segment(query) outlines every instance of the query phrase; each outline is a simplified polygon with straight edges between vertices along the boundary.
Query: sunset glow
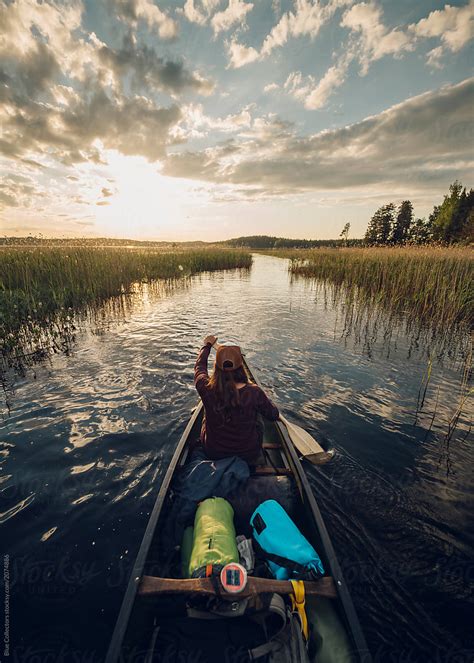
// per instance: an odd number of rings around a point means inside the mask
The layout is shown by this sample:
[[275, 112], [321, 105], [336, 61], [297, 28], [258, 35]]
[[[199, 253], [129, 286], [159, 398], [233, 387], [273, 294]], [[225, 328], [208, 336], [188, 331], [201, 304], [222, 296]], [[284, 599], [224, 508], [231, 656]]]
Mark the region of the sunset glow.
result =
[[0, 4], [0, 17], [5, 28], [0, 39], [0, 53], [3, 63], [1, 169], [2, 232], [13, 235], [38, 234], [61, 236], [125, 236], [150, 239], [220, 239], [255, 232], [325, 238], [337, 236], [345, 222], [350, 222], [352, 236], [361, 236], [374, 209], [391, 198], [397, 204], [409, 197], [418, 216], [427, 215], [457, 177], [468, 185], [473, 165], [471, 142], [474, 81], [469, 61], [474, 0], [446, 4], [427, 0], [413, 4], [335, 0], [233, 1], [75, 0], [55, 1], [17, 0]]

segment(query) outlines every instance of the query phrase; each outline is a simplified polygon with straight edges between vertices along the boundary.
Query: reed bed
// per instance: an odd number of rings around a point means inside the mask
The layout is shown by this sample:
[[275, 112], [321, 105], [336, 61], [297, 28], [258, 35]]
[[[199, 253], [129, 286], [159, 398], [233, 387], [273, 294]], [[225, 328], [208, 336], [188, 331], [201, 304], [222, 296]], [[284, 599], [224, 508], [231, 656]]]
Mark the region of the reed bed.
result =
[[26, 351], [36, 352], [35, 347], [46, 332], [54, 343], [55, 338], [68, 338], [74, 330], [72, 320], [75, 312], [89, 306], [99, 305], [109, 298], [131, 292], [137, 284], [150, 282], [160, 279], [175, 279], [201, 272], [250, 267], [252, 259], [248, 251], [213, 249], [174, 251], [143, 249], [70, 247], [61, 248], [0, 248], [0, 351], [3, 356]]
[[304, 251], [277, 251], [272, 254], [290, 258], [290, 273], [296, 277], [303, 277], [320, 281], [328, 281], [345, 290], [346, 301], [356, 301], [361, 305], [384, 308], [430, 326], [446, 329], [460, 324], [472, 328], [474, 320], [474, 252], [469, 248], [433, 247], [361, 248], [319, 249]]

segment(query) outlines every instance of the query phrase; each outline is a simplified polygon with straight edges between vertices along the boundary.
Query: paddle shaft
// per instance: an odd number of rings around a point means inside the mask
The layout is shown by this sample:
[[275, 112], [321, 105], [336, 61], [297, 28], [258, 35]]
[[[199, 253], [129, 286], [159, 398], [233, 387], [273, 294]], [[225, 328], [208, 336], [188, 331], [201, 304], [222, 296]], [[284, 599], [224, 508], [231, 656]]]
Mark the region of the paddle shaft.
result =
[[[302, 428], [290, 422], [280, 414], [280, 420], [285, 426], [291, 441], [302, 456], [314, 464], [323, 464], [332, 458], [334, 452], [326, 452], [316, 440], [306, 431]], [[216, 341], [212, 346], [216, 351], [219, 346]]]

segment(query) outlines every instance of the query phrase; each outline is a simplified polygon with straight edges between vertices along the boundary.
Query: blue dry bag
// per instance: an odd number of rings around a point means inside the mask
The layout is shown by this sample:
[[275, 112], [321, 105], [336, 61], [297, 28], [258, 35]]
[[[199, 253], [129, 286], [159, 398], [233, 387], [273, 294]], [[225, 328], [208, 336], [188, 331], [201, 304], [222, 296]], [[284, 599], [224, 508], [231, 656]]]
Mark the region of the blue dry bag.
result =
[[314, 579], [324, 575], [324, 568], [319, 556], [294, 523], [280, 504], [274, 500], [267, 500], [257, 507], [250, 520], [253, 531], [253, 537], [257, 545], [262, 551], [272, 574], [276, 579], [283, 580], [292, 578], [303, 579]]

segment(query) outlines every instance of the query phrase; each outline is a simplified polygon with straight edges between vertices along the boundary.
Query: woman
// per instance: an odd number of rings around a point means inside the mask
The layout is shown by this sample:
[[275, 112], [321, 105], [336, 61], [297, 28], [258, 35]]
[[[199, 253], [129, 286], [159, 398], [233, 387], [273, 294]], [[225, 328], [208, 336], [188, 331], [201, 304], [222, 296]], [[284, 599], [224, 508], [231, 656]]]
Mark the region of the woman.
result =
[[239, 346], [217, 346], [216, 360], [213, 375], [209, 378], [207, 366], [208, 359], [212, 346], [217, 342], [217, 337], [211, 335], [206, 337], [195, 364], [195, 386], [203, 402], [205, 412], [201, 432], [201, 443], [208, 457], [212, 459], [218, 459], [234, 455], [238, 456], [250, 463], [255, 463], [261, 453], [263, 432], [257, 423], [259, 414], [271, 421], [279, 420], [279, 410], [267, 397], [261, 388], [254, 384], [249, 383], [243, 367], [243, 359]]

